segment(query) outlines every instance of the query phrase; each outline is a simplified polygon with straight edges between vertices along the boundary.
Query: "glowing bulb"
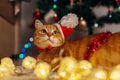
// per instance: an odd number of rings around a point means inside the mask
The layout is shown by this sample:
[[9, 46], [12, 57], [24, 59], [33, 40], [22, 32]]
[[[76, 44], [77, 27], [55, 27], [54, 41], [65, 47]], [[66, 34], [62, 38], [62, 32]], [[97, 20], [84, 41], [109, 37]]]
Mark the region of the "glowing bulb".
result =
[[57, 5], [55, 3], [53, 6], [53, 9], [56, 9], [57, 7]]
[[[89, 78], [86, 80], [107, 80], [107, 71], [101, 68], [96, 68], [98, 69], [95, 69], [89, 74], [87, 78]], [[110, 80], [111, 80], [111, 79], [110, 78]]]
[[115, 66], [109, 73], [109, 76], [110, 80], [120, 80], [120, 65]]
[[82, 60], [78, 62], [78, 70], [77, 68], [78, 73], [80, 73], [82, 75], [86, 75], [90, 73], [92, 68], [92, 64], [88, 61], [86, 60]]
[[112, 16], [113, 15], [109, 14], [109, 18], [112, 18]]
[[31, 70], [34, 69], [34, 68], [36, 64], [36, 59], [32, 57], [28, 56], [26, 57], [25, 58], [22, 63], [22, 66], [27, 69]]
[[36, 76], [42, 80], [47, 80], [48, 77], [50, 73], [51, 67], [48, 63], [44, 62], [41, 62], [39, 63], [35, 66], [34, 73]]
[[14, 74], [15, 65], [14, 64], [11, 58], [7, 57], [3, 58], [1, 60], [1, 65], [2, 65], [8, 69], [9, 71], [9, 73]]
[[65, 77], [66, 77], [66, 72], [62, 71], [61, 71], [57, 73], [60, 75], [58, 76]]
[[31, 47], [33, 45], [29, 42], [27, 43], [28, 47]]
[[24, 58], [24, 54], [20, 53], [22, 54], [19, 54], [19, 58], [22, 59]]
[[75, 58], [71, 57], [66, 57], [62, 59], [60, 63], [60, 66], [59, 71], [64, 71], [68, 73], [75, 72], [77, 69], [77, 60]]
[[53, 2], [57, 2], [57, 0], [53, 0]]
[[118, 10], [120, 10], [120, 4], [118, 7]]
[[33, 42], [33, 37], [30, 37], [29, 40], [31, 42]]
[[2, 65], [0, 65], [0, 78], [2, 78], [10, 76], [10, 72], [7, 67], [6, 67]]
[[24, 48], [23, 47], [21, 51], [23, 52], [26, 52], [26, 49]]
[[30, 45], [26, 44], [25, 43], [24, 48], [29, 48], [29, 46]]
[[95, 23], [94, 26], [96, 29], [98, 27], [98, 23]]

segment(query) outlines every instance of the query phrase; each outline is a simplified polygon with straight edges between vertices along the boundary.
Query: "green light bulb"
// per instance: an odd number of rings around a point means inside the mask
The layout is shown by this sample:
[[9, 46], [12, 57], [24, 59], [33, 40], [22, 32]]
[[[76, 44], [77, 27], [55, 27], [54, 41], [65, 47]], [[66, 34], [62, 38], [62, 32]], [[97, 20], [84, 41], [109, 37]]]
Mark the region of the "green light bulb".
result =
[[53, 6], [53, 9], [56, 9], [57, 7], [57, 5], [55, 3]]
[[24, 58], [24, 55], [23, 54], [19, 54], [19, 58], [22, 59]]
[[24, 48], [29, 48], [29, 46], [30, 45], [26, 44], [25, 43]]

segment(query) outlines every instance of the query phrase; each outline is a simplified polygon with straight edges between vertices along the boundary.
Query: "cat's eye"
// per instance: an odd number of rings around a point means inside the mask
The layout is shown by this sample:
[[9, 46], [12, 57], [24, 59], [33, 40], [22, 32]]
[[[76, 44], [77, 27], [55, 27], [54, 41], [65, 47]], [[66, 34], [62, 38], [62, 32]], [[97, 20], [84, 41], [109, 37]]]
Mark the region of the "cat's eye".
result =
[[52, 32], [55, 34], [57, 34], [57, 31]]
[[46, 33], [48, 32], [44, 29], [43, 28], [42, 33]]

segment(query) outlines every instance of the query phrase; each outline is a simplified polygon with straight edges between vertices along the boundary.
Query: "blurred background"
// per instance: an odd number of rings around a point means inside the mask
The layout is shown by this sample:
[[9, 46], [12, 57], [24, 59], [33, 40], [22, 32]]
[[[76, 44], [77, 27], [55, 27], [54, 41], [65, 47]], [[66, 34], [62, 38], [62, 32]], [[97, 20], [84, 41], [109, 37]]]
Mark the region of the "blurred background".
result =
[[57, 22], [65, 15], [69, 13], [76, 13], [79, 18], [79, 23], [72, 34], [68, 38], [68, 40], [73, 40], [78, 39], [85, 36], [103, 32], [108, 31], [113, 32], [111, 33], [120, 32], [120, 0], [0, 0], [0, 58], [7, 56], [9, 56], [13, 58], [23, 58], [27, 55], [29, 55], [34, 56], [38, 54], [33, 43], [33, 36], [35, 28], [34, 27], [34, 21], [35, 19], [39, 19], [45, 24], [52, 24]]

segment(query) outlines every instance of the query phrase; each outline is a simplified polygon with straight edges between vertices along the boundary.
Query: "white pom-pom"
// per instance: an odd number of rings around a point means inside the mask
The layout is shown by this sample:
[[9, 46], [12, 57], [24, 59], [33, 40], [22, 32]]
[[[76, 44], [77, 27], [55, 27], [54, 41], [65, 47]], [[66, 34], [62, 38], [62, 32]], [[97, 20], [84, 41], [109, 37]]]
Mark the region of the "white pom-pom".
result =
[[63, 26], [65, 26], [69, 28], [75, 28], [78, 24], [78, 18], [76, 14], [70, 13], [67, 15], [62, 17], [62, 18], [58, 23]]

